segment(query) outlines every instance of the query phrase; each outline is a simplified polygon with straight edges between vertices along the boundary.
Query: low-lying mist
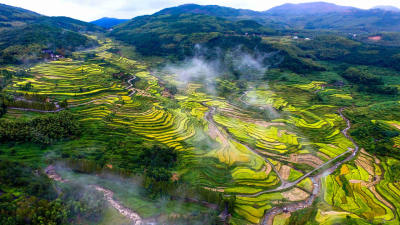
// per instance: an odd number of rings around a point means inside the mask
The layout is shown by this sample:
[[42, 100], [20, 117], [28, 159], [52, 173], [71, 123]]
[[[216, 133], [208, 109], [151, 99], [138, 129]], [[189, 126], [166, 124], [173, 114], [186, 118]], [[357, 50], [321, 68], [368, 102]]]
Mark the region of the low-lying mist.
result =
[[[212, 220], [216, 218], [216, 211], [205, 208], [200, 209], [198, 203], [194, 203], [190, 204], [186, 199], [187, 194], [184, 187], [179, 188], [176, 192], [181, 194], [179, 196], [169, 197], [171, 196], [161, 195], [156, 197], [147, 195], [147, 191], [143, 185], [143, 180], [141, 176], [129, 176], [123, 177], [110, 172], [102, 172], [94, 174], [80, 173], [73, 170], [64, 163], [56, 163], [54, 168], [57, 174], [62, 177], [61, 186], [57, 187], [60, 193], [63, 193], [65, 198], [78, 200], [88, 208], [93, 211], [93, 218], [87, 218], [87, 220], [98, 223], [102, 220], [112, 221], [115, 224], [132, 224], [132, 220], [129, 219], [129, 215], [136, 214], [140, 217], [141, 224], [145, 225], [170, 224], [187, 224], [188, 220], [193, 224], [203, 224], [204, 220], [209, 220], [212, 225]], [[122, 207], [122, 211], [117, 209], [114, 202], [107, 201], [106, 194], [112, 193], [112, 198]], [[106, 205], [116, 215], [110, 216], [105, 207]], [[127, 215], [120, 213], [124, 211]]]
[[242, 46], [238, 46], [232, 49], [224, 50], [217, 48], [211, 49], [196, 44], [194, 56], [187, 58], [181, 62], [175, 63], [169, 63], [162, 68], [161, 72], [174, 75], [178, 81], [185, 85], [190, 82], [202, 82], [210, 93], [215, 94], [215, 82], [217, 78], [226, 79], [249, 81], [262, 79], [270, 67], [276, 66], [279, 62], [278, 52], [272, 52], [266, 53], [255, 50], [249, 51]]
[[[226, 97], [230, 95], [229, 91], [224, 87], [219, 87], [219, 81], [237, 81], [235, 85], [240, 85], [243, 96], [239, 99], [244, 106], [252, 107], [258, 110], [267, 118], [272, 119], [280, 117], [279, 112], [270, 105], [266, 104], [263, 105], [257, 104], [261, 101], [254, 96], [249, 98], [246, 93], [256, 88], [251, 85], [249, 87], [248, 83], [253, 81], [257, 85], [261, 85], [263, 89], [268, 90], [268, 82], [265, 78], [267, 71], [272, 67], [276, 67], [282, 62], [282, 58], [278, 52], [262, 52], [255, 49], [250, 50], [241, 45], [234, 48], [223, 50], [220, 48], [215, 48], [211, 49], [200, 45], [196, 45], [194, 56], [187, 58], [181, 62], [175, 63], [169, 63], [161, 69], [162, 73], [174, 75], [180, 83], [180, 88], [184, 89], [189, 82], [203, 83], [203, 90], [212, 95]], [[228, 93], [220, 93], [225, 91]]]

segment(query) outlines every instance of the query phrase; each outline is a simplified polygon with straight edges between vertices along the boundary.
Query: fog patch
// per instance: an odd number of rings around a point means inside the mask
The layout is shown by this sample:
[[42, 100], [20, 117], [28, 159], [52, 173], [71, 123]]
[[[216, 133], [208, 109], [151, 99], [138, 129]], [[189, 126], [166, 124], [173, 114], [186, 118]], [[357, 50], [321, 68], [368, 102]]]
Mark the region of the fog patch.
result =
[[165, 73], [174, 75], [176, 78], [176, 80], [180, 82], [181, 86], [180, 88], [184, 88], [188, 83], [193, 82], [199, 82], [203, 84], [207, 91], [212, 94], [215, 94], [215, 80], [221, 72], [220, 70], [219, 61], [206, 61], [203, 57], [199, 56], [192, 57], [194, 58], [187, 59], [180, 63], [176, 64], [168, 64], [161, 70]]
[[[194, 193], [188, 193], [184, 187], [179, 186], [175, 192], [179, 194], [173, 198], [167, 195], [162, 195], [156, 198], [148, 198], [146, 190], [142, 185], [144, 180], [139, 176], [135, 176], [123, 177], [110, 172], [100, 172], [97, 174], [89, 174], [76, 172], [64, 163], [54, 163], [55, 172], [61, 177], [62, 181], [58, 182], [56, 186], [60, 193], [68, 192], [73, 199], [77, 199], [83, 202], [91, 209], [96, 210], [100, 209], [105, 205], [117, 210], [122, 217], [128, 218], [132, 218], [132, 213], [137, 214], [140, 218], [141, 224], [146, 225], [150, 224], [154, 225], [159, 224], [187, 224], [189, 219], [195, 224], [199, 224], [215, 211], [199, 212], [197, 206], [189, 205], [185, 199], [187, 195], [192, 197]], [[110, 192], [112, 192], [112, 199], [122, 206], [122, 211], [109, 200]], [[146, 218], [142, 217], [145, 211], [148, 217], [151, 211], [150, 217]], [[92, 221], [100, 221], [94, 217]], [[210, 219], [214, 218], [211, 215]]]
[[253, 54], [246, 51], [241, 47], [239, 46], [232, 51], [227, 53], [224, 60], [226, 64], [231, 66], [231, 70], [235, 73], [234, 74], [240, 76], [236, 78], [250, 80], [256, 80], [263, 79], [264, 75], [273, 64], [273, 57], [276, 53], [275, 52], [267, 53], [262, 53], [256, 50]]
[[225, 79], [243, 80], [245, 81], [262, 79], [270, 67], [274, 65], [276, 52], [266, 53], [262, 53], [256, 50], [253, 52], [246, 51], [243, 47], [237, 46], [236, 48], [224, 51], [219, 48], [209, 49], [200, 45], [195, 45], [195, 55], [177, 63], [169, 63], [162, 68], [161, 68], [160, 72], [166, 74], [174, 75], [181, 85], [181, 88], [185, 88], [187, 84], [191, 82], [202, 83], [209, 94], [216, 94], [216, 78]]

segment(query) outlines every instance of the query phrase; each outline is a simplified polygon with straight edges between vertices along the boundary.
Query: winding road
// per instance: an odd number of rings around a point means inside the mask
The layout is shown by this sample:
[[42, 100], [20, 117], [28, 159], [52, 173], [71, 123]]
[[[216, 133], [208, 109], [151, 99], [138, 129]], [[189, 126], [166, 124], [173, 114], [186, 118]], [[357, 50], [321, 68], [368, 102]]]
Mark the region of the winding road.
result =
[[[293, 188], [306, 178], [310, 178], [313, 184], [313, 190], [309, 197], [306, 200], [283, 206], [273, 208], [267, 211], [264, 217], [262, 224], [272, 224], [275, 215], [285, 212], [292, 212], [309, 207], [310, 207], [319, 193], [321, 188], [321, 178], [332, 173], [345, 163], [353, 159], [359, 151], [359, 147], [356, 142], [352, 139], [348, 133], [348, 131], [351, 127], [351, 122], [343, 114], [343, 110], [346, 108], [339, 108], [338, 113], [346, 123], [346, 127], [340, 132], [353, 144], [354, 148], [349, 150], [333, 158], [309, 172], [305, 174], [300, 178], [293, 182], [284, 182], [279, 173], [271, 162], [257, 151], [244, 143], [237, 140], [230, 134], [227, 128], [217, 123], [213, 118], [213, 117], [217, 110], [215, 107], [209, 106], [203, 101], [203, 105], [209, 108], [209, 109], [204, 118], [212, 125], [222, 127], [227, 134], [229, 139], [243, 145], [249, 150], [265, 159], [272, 167], [281, 180], [282, 181], [280, 186], [276, 188], [252, 194], [242, 194], [237, 196], [246, 197], [256, 197], [266, 193], [277, 192]], [[347, 155], [350, 154], [348, 157], [336, 163], [334, 162]], [[240, 97], [240, 101], [245, 103], [242, 99], [245, 94]], [[330, 168], [322, 169], [334, 163]], [[312, 175], [318, 172], [318, 174], [313, 176]]]
[[[283, 206], [275, 207], [267, 211], [266, 210], [262, 224], [272, 224], [275, 216], [281, 213], [288, 212], [294, 212], [311, 206], [317, 196], [319, 195], [321, 187], [321, 178], [332, 173], [345, 163], [353, 159], [359, 151], [359, 147], [356, 143], [350, 136], [348, 132], [351, 127], [351, 122], [342, 114], [345, 108], [341, 108], [337, 111], [341, 117], [346, 123], [346, 127], [341, 132], [353, 145], [355, 149], [350, 149], [310, 171], [294, 182], [288, 182], [284, 181], [274, 165], [270, 161], [270, 160], [256, 150], [246, 144], [234, 138], [227, 128], [216, 122], [213, 117], [217, 111], [217, 108], [207, 105], [206, 102], [202, 102], [201, 104], [209, 108], [205, 115], [205, 119], [212, 125], [216, 127], [220, 127], [226, 132], [220, 132], [224, 135], [226, 134], [229, 139], [246, 147], [250, 151], [266, 160], [266, 161], [272, 168], [279, 178], [281, 182], [280, 186], [276, 188], [252, 194], [242, 194], [237, 196], [248, 197], [256, 197], [266, 193], [277, 192], [293, 188], [306, 178], [310, 178], [313, 184], [313, 191], [307, 199], [303, 201], [290, 204]], [[89, 185], [96, 190], [103, 193], [106, 201], [121, 214], [131, 220], [133, 224], [138, 225], [143, 224], [143, 221], [139, 215], [130, 209], [125, 207], [119, 202], [113, 199], [114, 194], [112, 191], [96, 185]], [[51, 165], [45, 169], [45, 170], [48, 177], [59, 182], [65, 183], [70, 181], [62, 179], [55, 171], [55, 167]], [[57, 109], [52, 111], [38, 110], [34, 109], [16, 108], [10, 107], [10, 109], [45, 113], [53, 113], [61, 111], [65, 109], [60, 107], [57, 102], [56, 105]], [[126, 88], [129, 92], [129, 96], [134, 95], [136, 91], [133, 87], [133, 81], [137, 78], [134, 76], [127, 81], [128, 85]], [[343, 160], [336, 163], [329, 168], [323, 169], [349, 153], [352, 153]], [[96, 99], [85, 103], [71, 106], [72, 107], [87, 105], [100, 99]], [[242, 103], [249, 105], [242, 98], [249, 92], [245, 92], [239, 99]], [[318, 172], [319, 173], [313, 176], [312, 175]]]
[[135, 94], [136, 90], [134, 88], [133, 90], [133, 85], [132, 81], [134, 81], [137, 77], [134, 75], [132, 78], [127, 81], [127, 84], [128, 82], [129, 86], [125, 88], [131, 92], [128, 96], [130, 97]]
[[313, 177], [310, 177], [314, 185], [313, 191], [308, 199], [304, 201], [299, 203], [295, 203], [284, 206], [279, 207], [275, 207], [270, 210], [266, 212], [262, 224], [267, 225], [273, 224], [273, 220], [274, 216], [281, 213], [294, 212], [298, 210], [310, 207], [319, 193], [321, 188], [321, 184], [320, 180], [324, 177], [331, 174], [336, 170], [342, 165], [347, 162], [351, 160], [356, 156], [360, 149], [356, 142], [352, 139], [348, 133], [348, 131], [351, 127], [351, 123], [349, 119], [347, 119], [343, 114], [343, 110], [346, 108], [342, 108], [338, 110], [339, 114], [346, 123], [346, 128], [342, 130], [342, 134], [349, 140], [351, 141], [354, 146], [354, 150], [352, 150], [352, 154], [343, 160]]
[[235, 139], [230, 133], [228, 129], [225, 127], [219, 124], [215, 121], [213, 117], [215, 114], [217, 110], [215, 107], [209, 106], [204, 102], [200, 103], [204, 106], [209, 108], [209, 111], [206, 112], [205, 117], [205, 118], [207, 121], [218, 129], [218, 126], [222, 127], [224, 130], [228, 135], [229, 139], [235, 142], [244, 146], [250, 151], [264, 159], [270, 165], [281, 181], [283, 184], [284, 182], [284, 181], [279, 173], [276, 168], [275, 165], [270, 162], [269, 159], [264, 156], [249, 146], [247, 144]]

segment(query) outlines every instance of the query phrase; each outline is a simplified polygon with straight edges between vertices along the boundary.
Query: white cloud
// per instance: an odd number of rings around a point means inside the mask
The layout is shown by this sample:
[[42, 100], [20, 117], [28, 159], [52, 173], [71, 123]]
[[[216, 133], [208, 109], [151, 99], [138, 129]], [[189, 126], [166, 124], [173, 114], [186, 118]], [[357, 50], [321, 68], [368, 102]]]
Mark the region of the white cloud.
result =
[[[132, 18], [140, 15], [153, 13], [164, 8], [187, 3], [208, 4], [227, 6], [238, 8], [243, 8], [261, 11], [267, 10], [272, 7], [283, 4], [288, 2], [292, 3], [311, 2], [319, 0], [238, 0], [0, 0], [1, 3], [7, 4], [24, 8], [46, 15], [53, 16], [68, 16], [86, 21], [90, 21], [96, 19], [106, 16], [120, 18]], [[392, 5], [400, 8], [400, 0], [371, 0], [367, 1], [361, 0], [328, 0], [326, 1], [342, 5], [353, 6], [366, 9], [378, 5]]]

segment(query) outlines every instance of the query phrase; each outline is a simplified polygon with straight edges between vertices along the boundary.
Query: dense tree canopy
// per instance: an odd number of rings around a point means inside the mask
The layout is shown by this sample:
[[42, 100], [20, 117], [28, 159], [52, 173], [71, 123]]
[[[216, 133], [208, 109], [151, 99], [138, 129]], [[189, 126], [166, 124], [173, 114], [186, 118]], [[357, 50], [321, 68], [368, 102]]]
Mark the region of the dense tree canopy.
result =
[[58, 140], [74, 137], [79, 133], [79, 125], [75, 117], [71, 113], [67, 112], [61, 112], [55, 114], [38, 117], [28, 121], [19, 120], [15, 121], [7, 120], [0, 120], [0, 141], [4, 143], [11, 142], [27, 142], [31, 141], [40, 144], [50, 144]]

